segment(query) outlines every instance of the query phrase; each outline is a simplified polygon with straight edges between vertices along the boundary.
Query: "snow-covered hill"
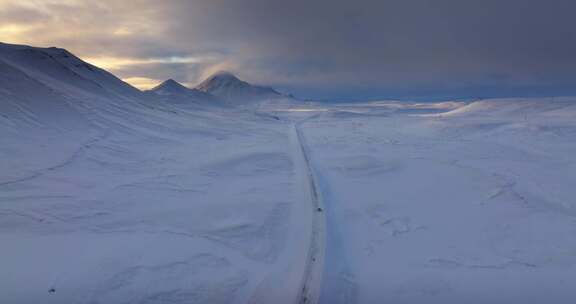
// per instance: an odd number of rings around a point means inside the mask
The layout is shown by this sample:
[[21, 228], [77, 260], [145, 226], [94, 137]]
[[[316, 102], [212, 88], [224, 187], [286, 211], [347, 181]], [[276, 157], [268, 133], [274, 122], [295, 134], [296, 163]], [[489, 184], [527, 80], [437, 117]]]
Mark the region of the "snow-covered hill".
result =
[[496, 118], [510, 117], [532, 115], [576, 115], [576, 97], [551, 97], [549, 98], [512, 98], [490, 99], [476, 101], [447, 113], [442, 115], [448, 117], [463, 117], [486, 116]]

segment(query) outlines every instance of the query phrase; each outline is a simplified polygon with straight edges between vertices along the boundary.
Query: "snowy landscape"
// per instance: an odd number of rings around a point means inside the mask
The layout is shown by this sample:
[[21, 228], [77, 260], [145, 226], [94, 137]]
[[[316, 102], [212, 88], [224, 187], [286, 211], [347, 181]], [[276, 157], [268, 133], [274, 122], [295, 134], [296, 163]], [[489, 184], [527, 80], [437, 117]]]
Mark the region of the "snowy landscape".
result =
[[385, 101], [358, 103], [304, 102], [266, 87], [252, 85], [227, 72], [216, 73], [193, 89], [170, 80], [144, 93], [63, 49], [0, 44], [0, 303], [18, 304], [39, 303], [418, 303], [574, 303], [576, 292], [576, 98], [516, 98], [448, 101], [432, 103]]

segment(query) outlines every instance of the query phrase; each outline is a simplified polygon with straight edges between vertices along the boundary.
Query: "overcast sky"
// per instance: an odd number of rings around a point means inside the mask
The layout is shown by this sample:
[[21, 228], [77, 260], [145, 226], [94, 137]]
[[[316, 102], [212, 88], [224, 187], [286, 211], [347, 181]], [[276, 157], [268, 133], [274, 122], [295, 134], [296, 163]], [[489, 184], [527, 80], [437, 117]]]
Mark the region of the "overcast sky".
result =
[[169, 77], [193, 86], [209, 73], [219, 70], [228, 70], [249, 81], [279, 88], [302, 97], [330, 99], [370, 99], [388, 97], [404, 97], [528, 95], [576, 95], [576, 1], [570, 0], [323, 0], [165, 0], [107, 0], [91, 1], [69, 0], [0, 0], [0, 42], [62, 47], [140, 87], [150, 86]]

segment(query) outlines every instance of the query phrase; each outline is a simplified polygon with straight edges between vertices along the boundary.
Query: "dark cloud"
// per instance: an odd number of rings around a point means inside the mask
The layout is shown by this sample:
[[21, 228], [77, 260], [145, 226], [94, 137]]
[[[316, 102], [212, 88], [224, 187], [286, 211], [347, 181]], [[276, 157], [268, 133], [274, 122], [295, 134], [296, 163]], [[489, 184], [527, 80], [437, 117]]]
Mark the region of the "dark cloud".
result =
[[202, 62], [179, 64], [170, 63], [117, 68], [122, 77], [176, 78], [183, 81], [195, 82], [212, 69], [229, 68], [251, 81], [276, 86], [308, 96], [323, 97], [369, 98], [390, 96], [457, 95], [547, 95], [576, 93], [576, 19], [572, 16], [576, 8], [576, 2], [561, 0], [509, 0], [505, 1], [449, 0], [358, 1], [320, 0], [311, 1], [239, 0], [154, 1], [150, 0], [110, 1], [56, 1], [40, 10], [10, 6], [13, 13], [0, 11], [1, 24], [19, 22], [33, 25], [36, 13], [39, 26], [26, 42], [64, 46], [86, 57], [109, 56], [137, 58], [154, 58], [176, 56], [198, 56], [206, 59]]

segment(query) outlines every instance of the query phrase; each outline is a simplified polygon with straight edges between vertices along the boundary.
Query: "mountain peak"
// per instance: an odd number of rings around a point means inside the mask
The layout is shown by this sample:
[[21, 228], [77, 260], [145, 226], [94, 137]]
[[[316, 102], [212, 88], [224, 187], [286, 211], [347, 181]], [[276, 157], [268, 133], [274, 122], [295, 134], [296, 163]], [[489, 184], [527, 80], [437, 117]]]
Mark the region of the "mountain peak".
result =
[[236, 76], [230, 72], [226, 71], [220, 71], [213, 74], [200, 84], [198, 88], [202, 90], [202, 88], [210, 89], [210, 88], [224, 85], [239, 84], [243, 84], [247, 85], [249, 84], [241, 80]]
[[169, 79], [148, 91], [159, 96], [180, 99], [178, 98], [183, 98], [189, 100], [191, 99], [195, 101], [206, 101], [213, 102], [217, 101], [217, 98], [208, 93], [206, 93], [196, 89], [192, 89], [185, 86], [173, 79]]
[[228, 71], [222, 70], [215, 73], [210, 77], [208, 78], [229, 78], [238, 79], [237, 76], [230, 72]]
[[180, 85], [180, 83], [176, 81], [175, 80], [170, 78], [170, 79], [164, 81], [163, 84], [172, 84], [170, 85], [175, 84]]
[[152, 89], [153, 90], [161, 88], [169, 88], [167, 87], [176, 88], [187, 88], [181, 84], [173, 79], [169, 79], [167, 80], [166, 80], [157, 86]]
[[251, 84], [241, 80], [233, 74], [229, 72], [225, 71], [220, 71], [213, 74], [197, 86], [197, 89], [204, 92], [211, 93], [218, 90], [228, 88], [244, 88], [251, 87]]
[[168, 94], [173, 94], [184, 93], [191, 90], [178, 82], [172, 79], [168, 79], [150, 90], [151, 91], [155, 93], [163, 95]]

